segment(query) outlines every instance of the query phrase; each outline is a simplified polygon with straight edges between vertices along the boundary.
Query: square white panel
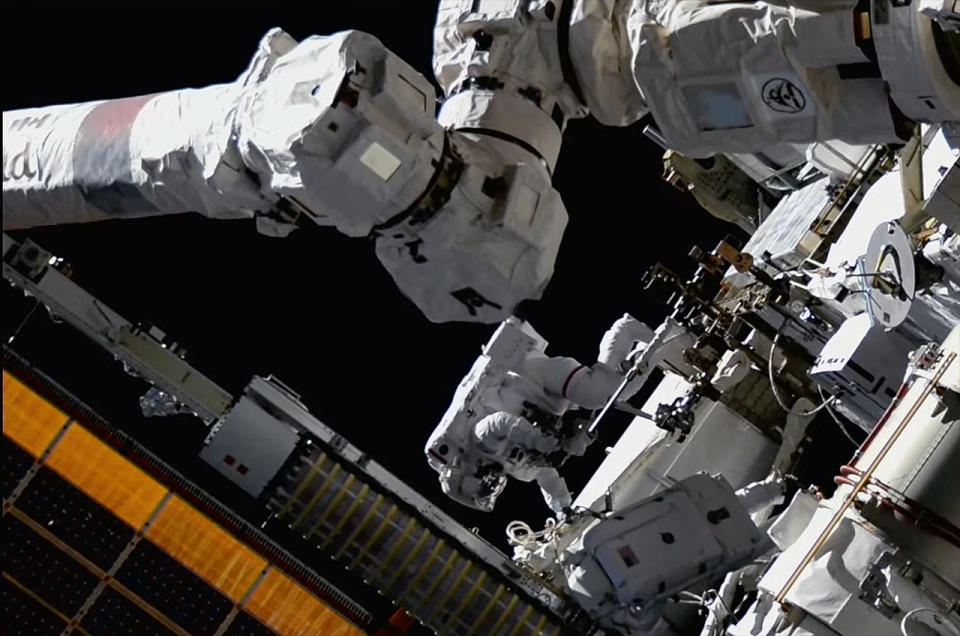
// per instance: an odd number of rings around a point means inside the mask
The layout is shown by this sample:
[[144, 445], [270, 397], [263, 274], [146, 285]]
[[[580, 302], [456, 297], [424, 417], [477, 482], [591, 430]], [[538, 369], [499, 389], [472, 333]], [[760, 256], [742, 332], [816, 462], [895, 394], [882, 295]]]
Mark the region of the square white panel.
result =
[[386, 181], [395, 173], [402, 163], [401, 160], [377, 142], [372, 142], [360, 157], [360, 161], [376, 174], [383, 180]]

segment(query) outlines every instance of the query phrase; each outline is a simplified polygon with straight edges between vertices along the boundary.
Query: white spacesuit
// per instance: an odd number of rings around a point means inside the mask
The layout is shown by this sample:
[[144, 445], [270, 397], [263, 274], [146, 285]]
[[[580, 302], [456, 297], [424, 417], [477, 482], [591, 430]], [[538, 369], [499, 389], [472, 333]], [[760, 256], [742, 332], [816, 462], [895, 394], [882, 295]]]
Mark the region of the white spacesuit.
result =
[[262, 233], [286, 236], [302, 218], [375, 240], [377, 256], [403, 293], [433, 321], [502, 322], [521, 300], [539, 298], [551, 276], [568, 215], [551, 181], [567, 119], [592, 115], [606, 125], [627, 125], [650, 113], [663, 144], [692, 157], [744, 152], [776, 173], [795, 145], [836, 138], [852, 143], [903, 143], [916, 121], [960, 121], [960, 50], [955, 9], [945, 3], [871, 3], [855, 0], [775, 0], [753, 3], [703, 0], [442, 0], [434, 35], [434, 73], [446, 97], [437, 116], [434, 86], [372, 36], [355, 30], [297, 41], [277, 28], [267, 33], [249, 67], [234, 83], [125, 99], [21, 110], [3, 113], [3, 222], [9, 228], [196, 211], [215, 218], [255, 218]]
[[[427, 443], [426, 452], [431, 466], [438, 471], [443, 492], [462, 504], [489, 511], [506, 484], [506, 477], [537, 482], [549, 507], [559, 514], [572, 503], [571, 496], [557, 468], [567, 456], [583, 454], [592, 439], [581, 422], [570, 421], [569, 412], [574, 406], [592, 410], [601, 407], [617, 388], [625, 372], [624, 363], [653, 336], [652, 329], [628, 315], [623, 315], [603, 336], [597, 362], [587, 366], [570, 357], [551, 357], [544, 354], [545, 342], [528, 338], [526, 351], [517, 344], [525, 340], [520, 336], [504, 347], [503, 342], [525, 326], [531, 334], [532, 329], [512, 319], [501, 326], [459, 388], [449, 409]], [[496, 352], [515, 357], [511, 362], [499, 363]]]

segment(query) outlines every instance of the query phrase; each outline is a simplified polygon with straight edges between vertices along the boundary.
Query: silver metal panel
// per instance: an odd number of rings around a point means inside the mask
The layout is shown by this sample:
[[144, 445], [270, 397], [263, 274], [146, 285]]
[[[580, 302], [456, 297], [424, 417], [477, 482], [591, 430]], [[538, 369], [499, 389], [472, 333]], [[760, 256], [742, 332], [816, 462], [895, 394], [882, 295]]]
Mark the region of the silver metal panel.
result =
[[769, 252], [776, 263], [782, 267], [791, 267], [797, 265], [802, 258], [797, 256], [796, 252], [802, 240], [816, 219], [831, 202], [831, 197], [826, 188], [829, 183], [828, 179], [824, 178], [808, 185], [784, 197], [751, 237], [742, 251], [750, 254], [759, 259], [765, 252]]
[[299, 434], [293, 427], [271, 415], [245, 395], [211, 432], [199, 456], [222, 474], [252, 495], [258, 496], [288, 458], [296, 446]]

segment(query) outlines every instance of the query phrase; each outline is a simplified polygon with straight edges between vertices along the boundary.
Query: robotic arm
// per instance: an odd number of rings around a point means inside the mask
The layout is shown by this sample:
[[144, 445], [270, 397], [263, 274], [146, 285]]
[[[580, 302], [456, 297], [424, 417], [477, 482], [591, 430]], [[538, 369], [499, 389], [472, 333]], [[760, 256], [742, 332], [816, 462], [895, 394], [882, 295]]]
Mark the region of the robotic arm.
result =
[[401, 289], [434, 322], [454, 320], [492, 322], [504, 319], [521, 299], [538, 297], [549, 279], [567, 216], [544, 166], [477, 141], [462, 133], [446, 131], [434, 117], [436, 101], [433, 85], [371, 36], [355, 30], [297, 42], [277, 28], [264, 37], [248, 69], [232, 84], [125, 99], [4, 112], [4, 227], [14, 229], [45, 225], [196, 211], [214, 218], [255, 218], [260, 232], [284, 237], [303, 217], [353, 236], [375, 238], [377, 255]]
[[850, 0], [779, 0], [775, 2], [713, 2], [709, 0], [557, 1], [444, 0], [441, 4], [435, 34], [435, 74], [449, 97], [440, 116], [445, 125], [527, 144], [552, 168], [565, 120], [590, 114], [606, 125], [627, 125], [651, 113], [667, 146], [691, 157], [704, 157], [718, 152], [754, 153], [779, 144], [839, 139], [853, 144], [903, 142], [901, 126], [910, 121], [942, 122], [960, 120], [960, 48], [956, 35], [960, 16], [942, 0], [897, 4], [871, 14], [867, 3]]
[[440, 124], [508, 161], [522, 163], [548, 180], [554, 169], [567, 120], [592, 115], [604, 124], [623, 126], [651, 113], [665, 145], [694, 158], [719, 153], [760, 153], [784, 146], [838, 138], [850, 143], [902, 143], [912, 121], [960, 121], [960, 46], [955, 32], [944, 31], [943, 9], [933, 23], [928, 6], [897, 6], [876, 17], [858, 1], [794, 0], [760, 3], [695, 0], [635, 0], [627, 3], [602, 0], [442, 0], [434, 34], [434, 72], [446, 96], [439, 115]]
[[370, 35], [355, 30], [297, 42], [277, 28], [267, 33], [245, 74], [231, 84], [116, 100], [4, 112], [3, 225], [11, 228], [196, 211], [214, 218], [254, 217], [262, 233], [283, 237], [303, 218], [376, 241], [376, 254], [402, 291], [433, 321], [501, 322], [522, 299], [539, 298], [550, 277], [568, 215], [551, 183], [566, 120], [592, 114], [607, 125], [628, 125], [650, 112], [664, 144], [693, 158], [718, 153], [757, 153], [781, 144], [838, 138], [853, 143], [898, 143], [907, 138], [912, 121], [960, 121], [960, 57], [954, 9], [929, 0], [866, 12], [857, 0], [783, 0], [753, 3], [700, 0], [443, 0], [434, 32], [434, 72], [447, 97], [436, 120], [434, 91], [429, 82]]

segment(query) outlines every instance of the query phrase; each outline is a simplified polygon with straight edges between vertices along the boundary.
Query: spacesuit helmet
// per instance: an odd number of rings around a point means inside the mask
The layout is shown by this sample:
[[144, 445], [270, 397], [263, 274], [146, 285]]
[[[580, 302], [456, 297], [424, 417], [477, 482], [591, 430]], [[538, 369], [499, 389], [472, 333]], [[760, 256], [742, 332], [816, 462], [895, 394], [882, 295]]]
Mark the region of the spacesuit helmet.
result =
[[497, 498], [506, 486], [507, 478], [501, 465], [489, 462], [481, 464], [459, 461], [454, 461], [445, 466], [439, 473], [441, 488], [445, 495], [465, 506], [486, 512], [493, 510]]

